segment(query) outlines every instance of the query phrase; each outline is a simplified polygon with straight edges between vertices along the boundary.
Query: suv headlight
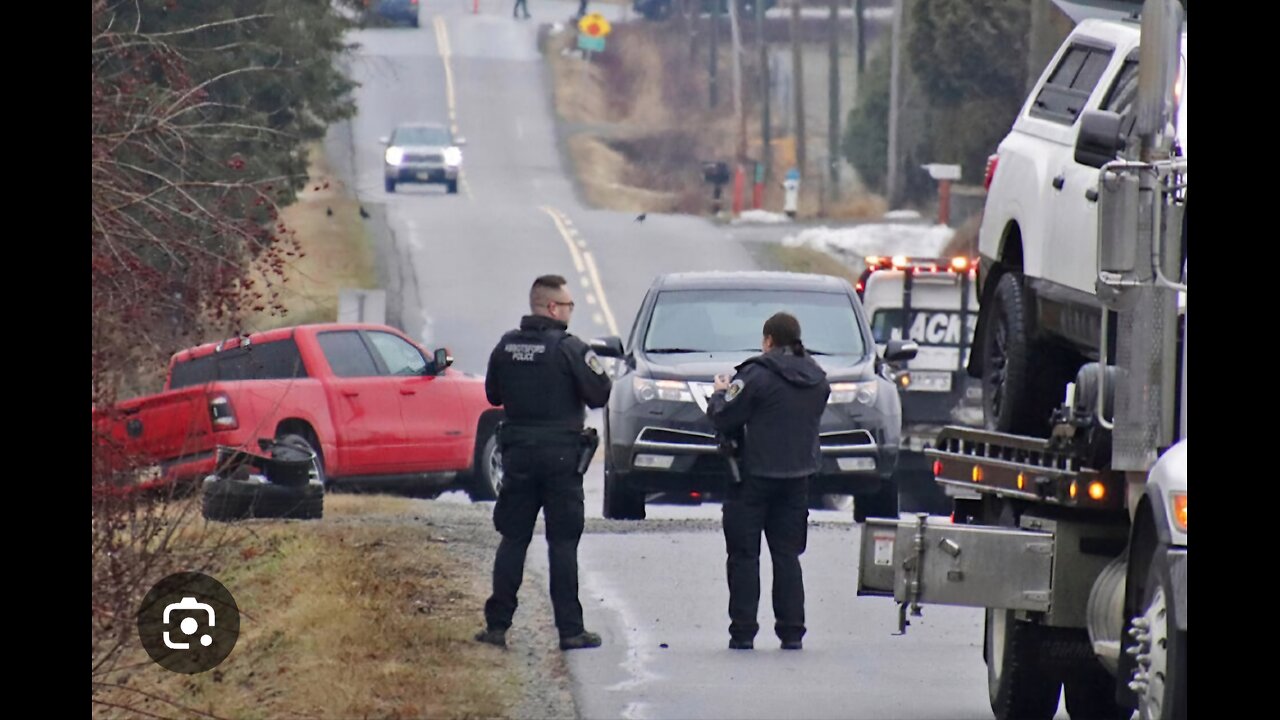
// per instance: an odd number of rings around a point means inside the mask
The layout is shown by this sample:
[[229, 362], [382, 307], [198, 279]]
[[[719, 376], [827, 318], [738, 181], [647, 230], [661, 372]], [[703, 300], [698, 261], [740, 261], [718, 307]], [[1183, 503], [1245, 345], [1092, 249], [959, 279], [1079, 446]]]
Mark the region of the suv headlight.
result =
[[831, 383], [830, 388], [830, 394], [828, 402], [832, 404], [856, 402], [870, 406], [875, 404], [877, 397], [877, 383], [874, 379], [867, 381]]
[[461, 165], [462, 160], [462, 153], [460, 149], [456, 147], [448, 147], [443, 152], [443, 159], [446, 165], [453, 166]]
[[398, 147], [389, 147], [385, 152], [385, 159], [387, 163], [394, 166], [398, 166], [402, 163], [404, 155], [403, 149]]
[[694, 402], [693, 396], [687, 384], [683, 381], [663, 380], [654, 380], [646, 378], [634, 377], [633, 386], [638, 402], [647, 402], [655, 399], [671, 401], [688, 402]]

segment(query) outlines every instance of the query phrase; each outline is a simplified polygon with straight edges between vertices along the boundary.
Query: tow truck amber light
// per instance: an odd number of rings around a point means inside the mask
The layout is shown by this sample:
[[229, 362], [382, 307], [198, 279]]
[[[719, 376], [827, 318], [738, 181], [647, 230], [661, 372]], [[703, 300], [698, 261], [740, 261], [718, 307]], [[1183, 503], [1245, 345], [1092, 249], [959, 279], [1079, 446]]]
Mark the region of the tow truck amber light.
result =
[[951, 267], [955, 270], [963, 272], [968, 266], [968, 262], [967, 258], [961, 257], [952, 258]]
[[1187, 532], [1187, 493], [1173, 493], [1172, 497], [1174, 509], [1173, 515], [1176, 524], [1182, 532]]
[[975, 465], [972, 470], [971, 476], [973, 481], [978, 483], [982, 482], [983, 478], [983, 472], [980, 466]]
[[933, 473], [935, 477], [939, 477], [942, 475], [943, 467], [943, 463], [939, 460], [935, 460], [933, 467]]
[[1017, 476], [1017, 488], [1020, 490], [1024, 489], [1025, 483], [1025, 477], [1024, 473], [1020, 472]]
[[1100, 482], [1096, 481], [1092, 481], [1089, 485], [1088, 490], [1089, 497], [1096, 501], [1101, 501], [1106, 496], [1106, 490], [1104, 485]]
[[1076, 499], [1078, 492], [1078, 485], [1076, 481], [1074, 481], [1070, 484], [1069, 491], [1069, 495], [1072, 500]]

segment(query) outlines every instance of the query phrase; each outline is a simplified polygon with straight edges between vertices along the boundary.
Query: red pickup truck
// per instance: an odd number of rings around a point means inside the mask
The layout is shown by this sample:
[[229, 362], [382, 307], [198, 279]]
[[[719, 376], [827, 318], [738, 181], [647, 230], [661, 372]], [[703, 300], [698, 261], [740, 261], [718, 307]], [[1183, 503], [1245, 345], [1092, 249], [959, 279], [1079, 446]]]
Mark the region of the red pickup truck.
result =
[[94, 410], [95, 458], [99, 471], [159, 464], [161, 483], [201, 480], [213, 471], [218, 445], [256, 451], [261, 441], [287, 438], [295, 445], [300, 437], [315, 454], [324, 486], [371, 490], [393, 490], [431, 497], [452, 489], [465, 490], [473, 500], [494, 500], [502, 478], [493, 432], [503, 413], [487, 401], [482, 379], [450, 368], [452, 360], [443, 349], [431, 354], [392, 327], [363, 324], [317, 324], [278, 329], [181, 351], [171, 358], [164, 392]]

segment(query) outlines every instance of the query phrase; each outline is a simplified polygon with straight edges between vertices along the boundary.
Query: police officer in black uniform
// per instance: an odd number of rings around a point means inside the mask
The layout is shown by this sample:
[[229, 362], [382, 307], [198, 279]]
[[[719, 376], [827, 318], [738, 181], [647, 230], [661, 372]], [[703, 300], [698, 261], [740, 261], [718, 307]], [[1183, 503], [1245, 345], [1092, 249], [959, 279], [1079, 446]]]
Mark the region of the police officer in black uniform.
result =
[[584, 528], [583, 473], [595, 449], [595, 430], [584, 431], [585, 405], [598, 409], [607, 403], [612, 385], [598, 357], [582, 340], [566, 332], [574, 305], [563, 276], [545, 275], [536, 279], [530, 293], [531, 315], [523, 316], [519, 329], [506, 333], [490, 355], [485, 389], [490, 403], [504, 406], [506, 418], [498, 435], [505, 473], [494, 512], [494, 526], [503, 535], [494, 562], [492, 595], [485, 604], [486, 627], [475, 639], [505, 648], [505, 634], [513, 621], [526, 555], [540, 508], [544, 513], [550, 565], [550, 592], [562, 650], [599, 647], [600, 635], [584, 630], [582, 608], [578, 598], [577, 547]]
[[800, 650], [805, 632], [803, 580], [799, 558], [806, 548], [809, 480], [820, 469], [819, 425], [829, 397], [829, 385], [824, 372], [802, 346], [798, 319], [782, 311], [769, 318], [763, 326], [762, 353], [738, 365], [733, 379], [717, 375], [714, 392], [708, 402], [707, 414], [718, 431], [738, 442], [742, 482], [730, 484], [723, 508], [723, 528], [726, 539], [731, 649], [752, 649], [758, 626], [760, 537], [763, 529], [772, 556], [775, 629], [784, 649]]

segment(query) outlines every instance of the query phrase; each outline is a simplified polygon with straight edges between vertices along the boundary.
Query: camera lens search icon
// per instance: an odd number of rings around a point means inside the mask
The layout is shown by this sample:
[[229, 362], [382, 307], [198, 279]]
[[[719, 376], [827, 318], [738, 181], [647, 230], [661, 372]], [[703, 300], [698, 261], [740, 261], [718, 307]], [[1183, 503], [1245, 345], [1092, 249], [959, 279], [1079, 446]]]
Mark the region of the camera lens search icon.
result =
[[[191, 609], [204, 611], [208, 618], [208, 625], [212, 627], [216, 625], [216, 615], [213, 609], [207, 604], [199, 602], [195, 597], [185, 597], [179, 602], [166, 606], [163, 619], [165, 624], [169, 624], [171, 613], [175, 610]], [[181, 621], [180, 628], [183, 634], [189, 636], [193, 635], [199, 630], [200, 624], [194, 617], [187, 617]], [[163, 636], [164, 645], [172, 649], [189, 649], [191, 644], [171, 641], [170, 632], [164, 631]], [[203, 634], [199, 641], [201, 645], [207, 647], [211, 645], [213, 640], [209, 634]]]
[[140, 639], [153, 661], [171, 671], [192, 674], [208, 671], [222, 662], [230, 653], [237, 641], [239, 630], [239, 611], [230, 593], [217, 580], [200, 573], [186, 572], [169, 576], [157, 583], [145, 598], [137, 616]]

